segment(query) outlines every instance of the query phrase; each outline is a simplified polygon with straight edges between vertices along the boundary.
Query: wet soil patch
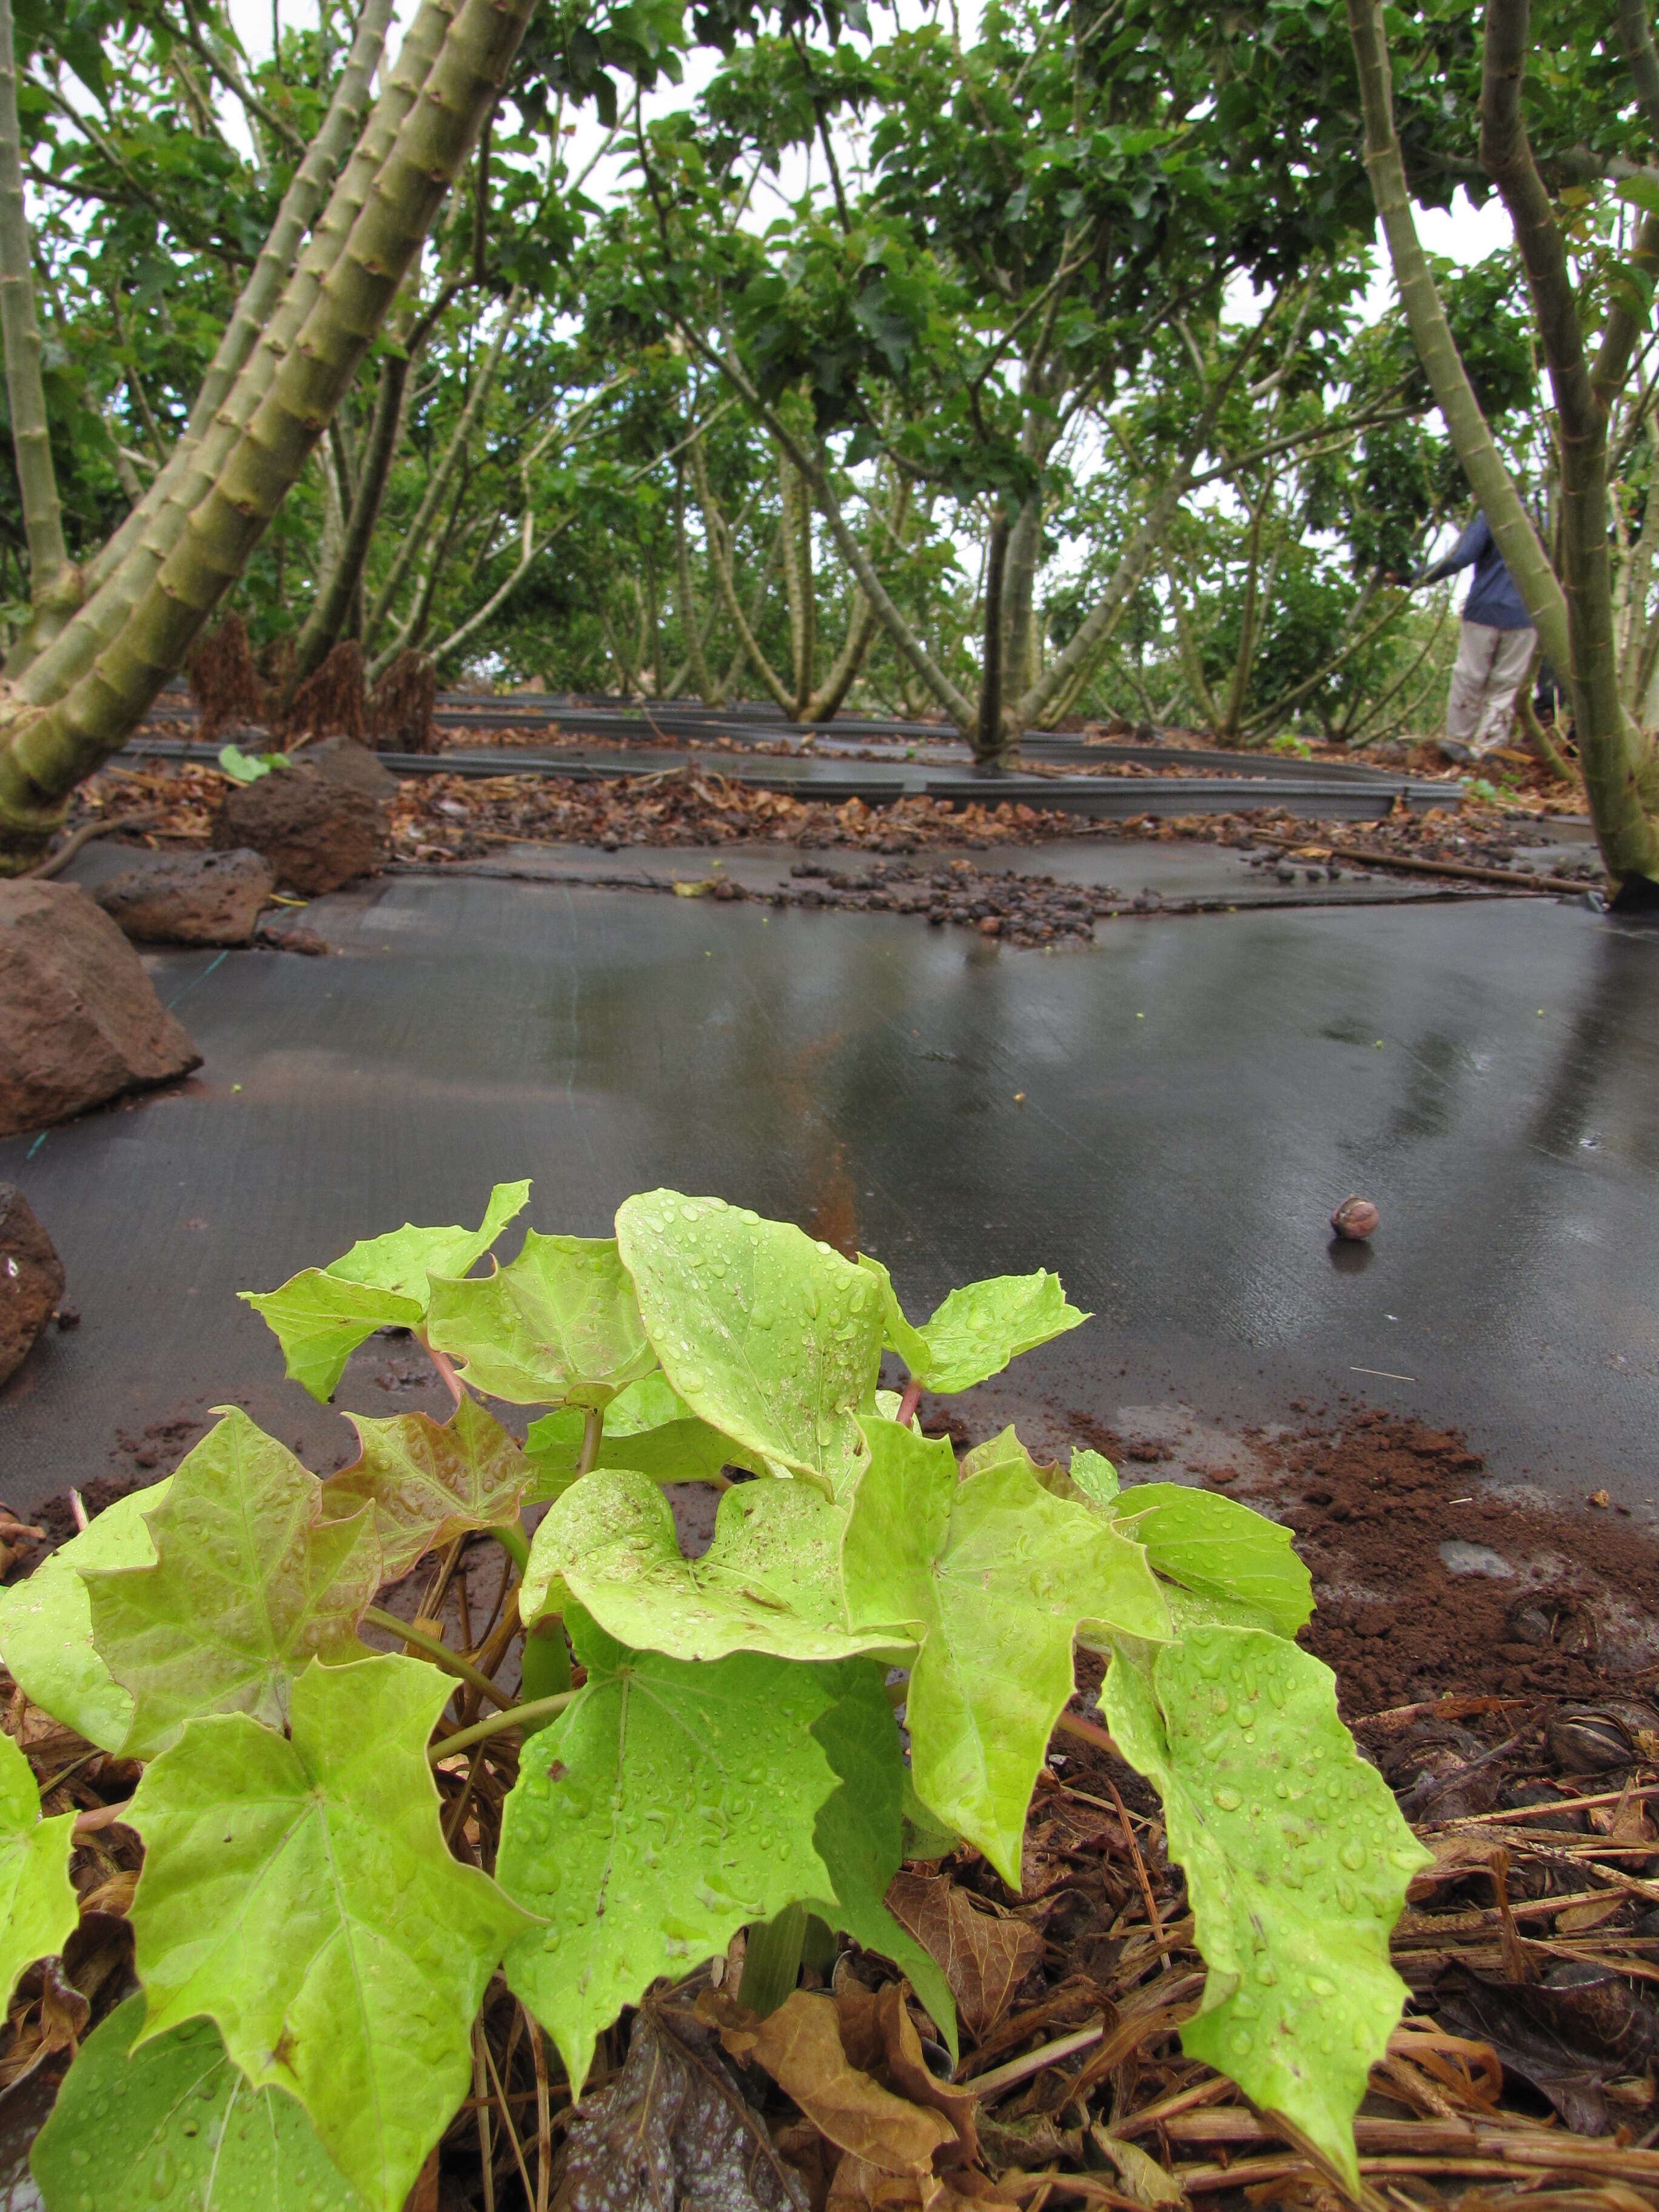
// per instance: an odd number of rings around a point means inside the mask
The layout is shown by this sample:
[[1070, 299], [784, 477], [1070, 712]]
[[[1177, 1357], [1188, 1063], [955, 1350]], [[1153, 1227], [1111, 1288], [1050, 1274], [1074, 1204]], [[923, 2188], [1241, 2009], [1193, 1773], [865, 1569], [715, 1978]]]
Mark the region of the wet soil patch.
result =
[[[1359, 1409], [1334, 1421], [1316, 1417], [1290, 1431], [1247, 1431], [1239, 1473], [1224, 1468], [1208, 1477], [1213, 1486], [1290, 1526], [1313, 1578], [1317, 1610], [1300, 1640], [1335, 1670], [1345, 1718], [1451, 1694], [1529, 1699], [1587, 1698], [1659, 1680], [1659, 1549], [1625, 1508], [1607, 1502], [1550, 1503], [1499, 1480], [1460, 1434], [1382, 1412]], [[1165, 1442], [1121, 1435], [1076, 1411], [1070, 1424], [1080, 1439], [1112, 1456], [1126, 1482], [1167, 1479], [1164, 1463], [1178, 1456]]]

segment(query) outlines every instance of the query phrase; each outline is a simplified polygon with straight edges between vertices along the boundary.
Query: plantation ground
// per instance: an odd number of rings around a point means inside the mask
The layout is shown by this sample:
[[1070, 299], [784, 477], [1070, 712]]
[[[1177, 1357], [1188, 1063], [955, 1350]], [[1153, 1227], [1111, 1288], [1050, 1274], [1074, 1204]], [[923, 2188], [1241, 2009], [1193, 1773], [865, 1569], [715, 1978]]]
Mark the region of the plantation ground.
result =
[[[981, 1394], [1042, 1444], [1058, 1445], [1076, 1408], [1121, 1434], [1228, 1431], [1339, 1395], [1463, 1431], [1502, 1477], [1577, 1500], [1596, 1490], [1659, 1524], [1650, 1449], [1659, 1388], [1652, 1178], [1659, 1151], [1659, 969], [1653, 940], [1565, 902], [1500, 898], [1113, 920], [1089, 952], [1046, 955], [879, 913], [826, 913], [454, 874], [382, 878], [307, 909], [334, 955], [156, 953], [149, 967], [206, 1056], [188, 1084], [0, 1151], [60, 1246], [82, 1324], [46, 1338], [5, 1395], [19, 1509], [106, 1472], [122, 1432], [157, 1466], [143, 1431], [233, 1396], [329, 1466], [347, 1432], [282, 1381], [269, 1336], [234, 1296], [404, 1216], [467, 1218], [493, 1177], [532, 1173], [536, 1225], [601, 1231], [623, 1194], [656, 1182], [720, 1191], [888, 1259], [913, 1310], [973, 1274], [1050, 1264], [1097, 1321]], [[360, 1354], [341, 1401], [372, 1412], [426, 1399], [419, 1358], [381, 1338]], [[1083, 873], [1138, 892], [1170, 856], [1123, 843], [1101, 846]], [[1333, 1247], [1325, 1216], [1356, 1188], [1380, 1206], [1383, 1224], [1370, 1249]], [[1218, 851], [1201, 857], [1245, 895], [1306, 897]], [[1069, 873], [1052, 847], [1021, 865]]]

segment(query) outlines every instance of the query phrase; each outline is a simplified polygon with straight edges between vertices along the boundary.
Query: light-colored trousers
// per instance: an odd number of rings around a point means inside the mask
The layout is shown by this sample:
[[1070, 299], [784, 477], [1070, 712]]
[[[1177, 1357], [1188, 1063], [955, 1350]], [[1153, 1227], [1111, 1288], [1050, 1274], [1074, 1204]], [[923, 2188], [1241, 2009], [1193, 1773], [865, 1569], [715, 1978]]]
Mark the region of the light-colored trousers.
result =
[[1446, 736], [1468, 744], [1479, 754], [1503, 744], [1508, 733], [1516, 694], [1525, 677], [1538, 636], [1534, 629], [1504, 629], [1465, 620], [1461, 623], [1459, 648], [1451, 677], [1446, 714]]

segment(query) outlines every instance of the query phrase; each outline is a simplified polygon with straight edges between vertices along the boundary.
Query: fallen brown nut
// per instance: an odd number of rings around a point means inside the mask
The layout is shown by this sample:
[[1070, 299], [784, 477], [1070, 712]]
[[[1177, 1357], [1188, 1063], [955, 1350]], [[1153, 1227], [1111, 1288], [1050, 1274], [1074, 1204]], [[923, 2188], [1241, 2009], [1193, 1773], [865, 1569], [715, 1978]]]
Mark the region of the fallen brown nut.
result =
[[1339, 1237], [1354, 1240], [1362, 1240], [1370, 1237], [1378, 1225], [1380, 1216], [1374, 1204], [1356, 1195], [1350, 1195], [1331, 1213], [1331, 1226]]

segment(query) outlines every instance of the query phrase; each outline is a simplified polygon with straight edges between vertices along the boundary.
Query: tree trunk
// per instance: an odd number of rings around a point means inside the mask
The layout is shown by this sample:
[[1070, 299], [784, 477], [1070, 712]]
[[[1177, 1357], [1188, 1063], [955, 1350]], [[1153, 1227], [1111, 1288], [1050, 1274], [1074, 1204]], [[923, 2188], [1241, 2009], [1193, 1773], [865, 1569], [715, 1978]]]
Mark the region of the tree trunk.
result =
[[1357, 61], [1365, 125], [1365, 159], [1396, 282], [1414, 343], [1464, 471], [1542, 641], [1546, 654], [1559, 669], [1568, 665], [1566, 606], [1559, 582], [1492, 437], [1458, 351], [1415, 227], [1400, 145], [1394, 125], [1390, 68], [1380, 0], [1348, 0], [1349, 28]]
[[[1481, 96], [1480, 156], [1510, 213], [1542, 340], [1559, 419], [1562, 501], [1562, 552], [1571, 675], [1580, 760], [1602, 854], [1613, 876], [1659, 878], [1659, 762], [1627, 711], [1619, 685], [1607, 519], [1608, 422], [1612, 401], [1625, 383], [1636, 335], [1632, 320], [1616, 301], [1607, 313], [1597, 361], [1588, 361], [1565, 241], [1532, 155], [1519, 103], [1529, 30], [1529, 0], [1487, 0]], [[1650, 279], [1659, 264], [1659, 216], [1643, 220], [1636, 252]]]
[[60, 629], [82, 597], [82, 578], [69, 561], [55, 477], [41, 370], [41, 343], [35, 308], [29, 228], [24, 204], [15, 62], [10, 0], [0, 0], [0, 327], [11, 429], [28, 557], [32, 617], [27, 632], [31, 653]]
[[694, 592], [689, 537], [686, 525], [684, 465], [683, 459], [676, 459], [674, 526], [679, 609], [685, 650], [685, 667], [699, 697], [707, 704], [716, 707], [721, 702], [715, 692], [707, 660]]
[[[809, 722], [828, 722], [837, 714], [865, 662], [878, 627], [877, 612], [861, 587], [855, 581], [851, 587], [848, 626], [842, 646], [820, 688], [808, 699], [800, 719]], [[888, 524], [901, 540], [911, 500], [911, 488], [908, 478], [899, 478]]]
[[1038, 673], [1036, 663], [1035, 584], [1041, 556], [1042, 528], [1042, 502], [1040, 492], [1035, 492], [1023, 502], [1009, 532], [1003, 593], [1004, 612], [1004, 688], [1009, 697], [1020, 698]]
[[500, 322], [480, 362], [454, 430], [428, 484], [416, 514], [404, 534], [391, 566], [371, 605], [365, 621], [365, 643], [372, 647], [415, 558], [428, 541], [431, 528], [441, 508], [451, 482], [465, 453], [525, 301], [520, 287], [514, 286], [503, 306]]
[[[258, 384], [258, 399], [170, 547], [90, 666], [48, 702], [13, 701], [0, 724], [0, 865], [28, 866], [58, 823], [74, 787], [119, 747], [167, 679], [183, 662], [200, 628], [237, 577], [353, 380], [510, 65], [535, 0], [461, 0], [434, 58], [406, 50], [393, 76], [403, 110], [389, 147], [364, 185], [360, 208], [318, 281], [289, 283], [311, 299], [292, 343]], [[360, 166], [355, 155], [330, 204], [332, 210]], [[413, 40], [437, 9], [422, 7], [410, 33]], [[384, 93], [369, 123], [388, 107]], [[234, 393], [223, 412], [234, 421]]]
[[[788, 689], [773, 670], [738, 599], [729, 545], [725, 542], [723, 521], [709, 482], [702, 441], [700, 435], [692, 440], [689, 448], [704, 524], [706, 544], [720, 599], [745, 655], [767, 691], [785, 714], [793, 718], [795, 702]], [[787, 574], [790, 519], [787, 510], [782, 520], [780, 541]]]
[[981, 679], [978, 713], [972, 739], [975, 766], [1000, 771], [1009, 748], [1003, 726], [1003, 699], [1004, 587], [1010, 528], [1006, 511], [999, 501], [993, 509], [985, 568]]
[[793, 720], [805, 720], [805, 708], [813, 687], [816, 655], [816, 611], [811, 547], [811, 505], [800, 476], [786, 453], [779, 453], [778, 471], [783, 529], [784, 573], [791, 635], [793, 688], [792, 713]]
[[[49, 704], [91, 667], [95, 655], [111, 641], [183, 532], [289, 350], [363, 204], [370, 182], [432, 65], [447, 21], [438, 0], [424, 0], [386, 88], [363, 118], [391, 9], [386, 0], [364, 9], [347, 63], [319, 135], [296, 173], [212, 360], [181, 438], [141, 504], [86, 566], [88, 600], [76, 620], [22, 674], [22, 696], [32, 704]], [[351, 153], [297, 268], [301, 244], [347, 150]], [[5, 672], [15, 678], [21, 673], [13, 658]]]

